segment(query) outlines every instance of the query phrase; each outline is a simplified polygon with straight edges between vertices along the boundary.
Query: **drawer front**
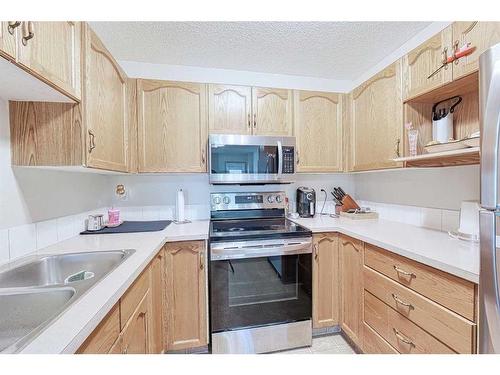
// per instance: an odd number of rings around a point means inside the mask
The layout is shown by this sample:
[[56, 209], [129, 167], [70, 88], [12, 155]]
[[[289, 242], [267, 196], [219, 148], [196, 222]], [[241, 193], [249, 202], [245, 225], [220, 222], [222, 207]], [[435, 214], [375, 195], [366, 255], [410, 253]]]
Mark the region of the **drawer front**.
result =
[[459, 353], [472, 353], [476, 325], [468, 320], [453, 312], [407, 288], [379, 273], [365, 266], [364, 271], [364, 281], [365, 289], [386, 304], [422, 328]]
[[368, 292], [365, 292], [364, 301], [364, 320], [370, 326], [393, 347], [399, 352], [403, 354], [453, 354], [455, 352], [405, 317]]
[[436, 302], [450, 309], [472, 321], [475, 319], [474, 309], [475, 297], [474, 298], [475, 289], [474, 284], [470, 282], [446, 273], [379, 248], [372, 245], [366, 244], [364, 261], [366, 265], [407, 287], [416, 291]]
[[365, 322], [363, 332], [364, 333], [363, 340], [364, 338], [363, 347], [363, 352], [367, 354], [399, 354], [396, 349], [395, 349], [374, 330], [368, 325]]
[[126, 292], [123, 296], [120, 301], [120, 317], [121, 329], [123, 329], [141, 301], [149, 289], [150, 285], [150, 267], [148, 266], [144, 272], [143, 272]]

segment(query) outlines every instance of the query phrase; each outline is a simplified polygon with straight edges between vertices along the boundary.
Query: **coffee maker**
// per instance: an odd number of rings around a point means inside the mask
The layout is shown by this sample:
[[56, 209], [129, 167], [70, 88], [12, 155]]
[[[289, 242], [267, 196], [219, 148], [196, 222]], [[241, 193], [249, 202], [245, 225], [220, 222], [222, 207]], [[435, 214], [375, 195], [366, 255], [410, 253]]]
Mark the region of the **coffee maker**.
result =
[[297, 189], [296, 204], [297, 212], [299, 216], [304, 218], [308, 217], [312, 217], [315, 215], [316, 203], [316, 194], [314, 189], [306, 187], [300, 187]]

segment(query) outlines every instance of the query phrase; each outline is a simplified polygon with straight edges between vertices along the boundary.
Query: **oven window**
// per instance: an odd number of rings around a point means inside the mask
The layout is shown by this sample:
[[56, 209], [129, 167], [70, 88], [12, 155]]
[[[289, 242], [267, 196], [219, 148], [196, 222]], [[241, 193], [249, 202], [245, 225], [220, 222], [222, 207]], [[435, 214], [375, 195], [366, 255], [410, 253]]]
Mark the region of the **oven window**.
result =
[[223, 174], [276, 174], [278, 170], [278, 146], [239, 145], [221, 145], [219, 146], [212, 146], [211, 151], [211, 163], [212, 173]]
[[212, 261], [210, 270], [211, 280], [211, 323], [213, 332], [273, 324], [297, 321], [311, 318], [312, 312], [312, 287], [311, 254], [302, 254], [298, 255], [277, 256], [243, 259]]

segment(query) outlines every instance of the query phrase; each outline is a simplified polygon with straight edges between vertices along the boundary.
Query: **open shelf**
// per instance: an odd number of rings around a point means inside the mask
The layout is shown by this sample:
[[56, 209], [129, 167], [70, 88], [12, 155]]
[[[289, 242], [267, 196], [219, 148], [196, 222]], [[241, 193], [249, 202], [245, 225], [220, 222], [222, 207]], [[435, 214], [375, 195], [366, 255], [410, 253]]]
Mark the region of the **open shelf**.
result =
[[471, 148], [466, 148], [458, 150], [423, 154], [412, 157], [403, 157], [392, 159], [396, 162], [403, 162], [405, 167], [440, 167], [462, 165], [480, 164], [480, 147], [473, 147]]

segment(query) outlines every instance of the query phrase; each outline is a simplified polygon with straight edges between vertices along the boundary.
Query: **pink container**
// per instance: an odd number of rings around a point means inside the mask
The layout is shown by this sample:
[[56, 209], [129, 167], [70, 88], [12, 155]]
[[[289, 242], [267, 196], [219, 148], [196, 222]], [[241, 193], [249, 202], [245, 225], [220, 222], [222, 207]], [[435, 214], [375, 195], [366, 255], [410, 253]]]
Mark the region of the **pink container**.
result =
[[118, 225], [120, 222], [120, 210], [111, 208], [113, 209], [111, 209], [108, 210], [108, 225]]

